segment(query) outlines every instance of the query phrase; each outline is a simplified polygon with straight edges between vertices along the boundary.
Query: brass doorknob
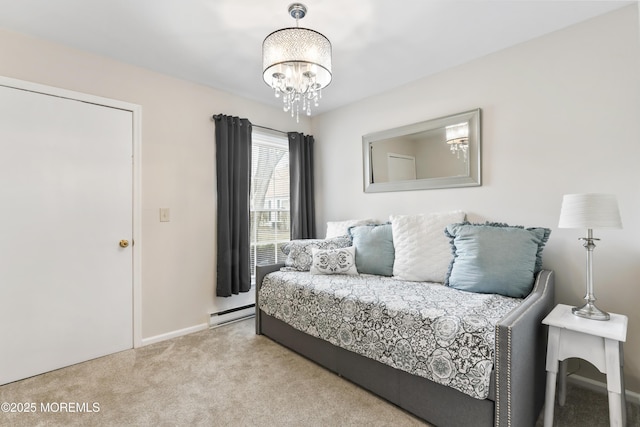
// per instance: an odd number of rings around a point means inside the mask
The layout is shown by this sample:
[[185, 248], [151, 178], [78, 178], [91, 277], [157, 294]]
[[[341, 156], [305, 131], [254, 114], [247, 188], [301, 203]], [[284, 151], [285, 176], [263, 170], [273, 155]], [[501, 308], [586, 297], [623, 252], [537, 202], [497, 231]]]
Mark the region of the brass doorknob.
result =
[[124, 248], [128, 247], [129, 243], [129, 241], [127, 240], [120, 240], [119, 244], [120, 246], [120, 247]]

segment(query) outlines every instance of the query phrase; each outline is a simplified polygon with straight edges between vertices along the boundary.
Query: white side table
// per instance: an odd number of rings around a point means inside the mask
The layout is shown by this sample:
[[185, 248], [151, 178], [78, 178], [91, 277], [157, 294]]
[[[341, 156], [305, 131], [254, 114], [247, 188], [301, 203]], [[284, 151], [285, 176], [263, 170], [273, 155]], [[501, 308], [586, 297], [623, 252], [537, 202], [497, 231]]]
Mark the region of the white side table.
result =
[[[548, 344], [546, 364], [547, 376], [544, 421], [544, 427], [551, 427], [553, 422], [556, 382], [559, 362], [568, 358], [577, 357], [592, 363], [598, 370], [607, 375], [607, 388], [608, 392], [610, 425], [624, 427], [626, 423], [626, 404], [623, 371], [623, 358], [622, 343], [626, 341], [627, 325], [628, 321], [627, 316], [611, 313], [608, 321], [591, 320], [573, 315], [570, 306], [558, 304], [541, 323], [549, 326]], [[561, 370], [559, 403], [564, 405], [565, 393], [565, 370]]]

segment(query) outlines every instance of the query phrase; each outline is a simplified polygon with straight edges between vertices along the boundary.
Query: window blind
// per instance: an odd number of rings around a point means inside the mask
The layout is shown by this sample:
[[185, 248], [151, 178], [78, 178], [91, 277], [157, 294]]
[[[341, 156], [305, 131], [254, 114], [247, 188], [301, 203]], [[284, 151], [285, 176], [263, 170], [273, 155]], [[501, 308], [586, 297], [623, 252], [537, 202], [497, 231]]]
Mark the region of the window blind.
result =
[[252, 164], [250, 205], [251, 273], [254, 279], [256, 265], [284, 262], [285, 256], [281, 250], [282, 246], [290, 240], [289, 175], [289, 165], [288, 142], [286, 135], [265, 132], [254, 128], [252, 135]]

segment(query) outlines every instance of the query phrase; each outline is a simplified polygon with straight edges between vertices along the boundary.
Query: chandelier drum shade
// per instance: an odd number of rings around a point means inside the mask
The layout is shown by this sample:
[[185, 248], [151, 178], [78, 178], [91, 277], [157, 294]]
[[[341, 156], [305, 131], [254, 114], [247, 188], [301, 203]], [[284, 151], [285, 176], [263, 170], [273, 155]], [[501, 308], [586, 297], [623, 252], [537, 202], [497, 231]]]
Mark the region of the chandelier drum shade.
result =
[[[310, 116], [312, 104], [317, 107], [322, 94], [322, 89], [329, 85], [332, 79], [332, 65], [331, 61], [332, 49], [330, 41], [323, 35], [316, 31], [296, 26], [275, 31], [267, 36], [263, 43], [262, 55], [263, 61], [263, 80], [274, 90], [276, 98], [282, 97], [284, 111], [298, 118], [300, 108]], [[306, 7], [298, 2], [289, 6], [289, 13], [297, 22], [306, 15]]]
[[468, 145], [469, 133], [469, 122], [464, 122], [462, 123], [446, 126], [445, 130], [446, 136], [446, 141], [452, 153], [457, 155], [458, 159], [460, 156], [460, 152], [462, 152], [465, 160], [467, 160], [469, 144]]

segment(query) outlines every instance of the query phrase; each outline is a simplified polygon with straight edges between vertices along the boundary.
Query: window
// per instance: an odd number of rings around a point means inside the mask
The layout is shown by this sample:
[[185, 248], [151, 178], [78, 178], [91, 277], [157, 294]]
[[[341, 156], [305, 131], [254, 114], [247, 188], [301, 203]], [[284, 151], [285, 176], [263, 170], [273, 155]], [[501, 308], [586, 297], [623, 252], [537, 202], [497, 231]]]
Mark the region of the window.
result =
[[250, 210], [251, 268], [252, 281], [255, 280], [255, 266], [261, 264], [268, 264], [284, 262], [285, 256], [281, 250], [282, 246], [290, 240], [289, 178], [289, 165], [288, 142], [286, 135], [254, 129], [252, 135], [252, 160]]

